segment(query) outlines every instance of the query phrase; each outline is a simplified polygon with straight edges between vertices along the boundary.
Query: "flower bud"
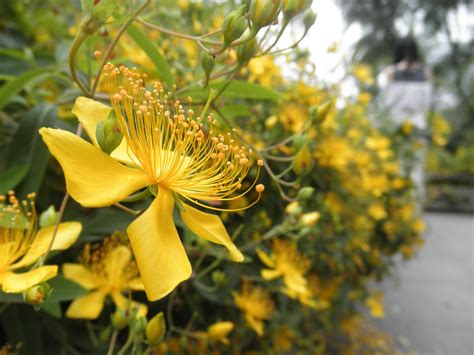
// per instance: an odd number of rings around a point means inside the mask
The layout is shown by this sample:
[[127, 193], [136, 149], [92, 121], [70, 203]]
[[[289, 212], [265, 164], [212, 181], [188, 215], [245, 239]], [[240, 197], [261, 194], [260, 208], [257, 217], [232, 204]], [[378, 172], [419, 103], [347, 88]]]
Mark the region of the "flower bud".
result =
[[310, 149], [306, 144], [296, 155], [293, 164], [293, 170], [296, 174], [301, 175], [307, 173], [311, 169], [313, 165], [313, 161]]
[[40, 227], [43, 228], [50, 227], [55, 225], [57, 220], [57, 213], [53, 205], [52, 205], [40, 215], [39, 222]]
[[23, 298], [25, 302], [34, 305], [39, 305], [43, 303], [48, 297], [50, 294], [52, 289], [48, 283], [45, 282], [40, 284], [33, 286], [26, 290], [23, 294]]
[[226, 274], [219, 270], [217, 270], [212, 273], [212, 278], [213, 282], [217, 285], [222, 285], [226, 283]]
[[301, 214], [303, 209], [297, 201], [293, 201], [286, 206], [285, 211], [287, 213], [293, 216], [296, 216]]
[[147, 324], [148, 326], [146, 317], [138, 317], [138, 318], [134, 320], [131, 326], [131, 330], [136, 334], [141, 334], [145, 331], [146, 331], [147, 326]]
[[315, 190], [313, 187], [307, 186], [299, 190], [298, 194], [297, 195], [297, 199], [301, 201], [306, 201], [311, 199]]
[[229, 13], [225, 18], [222, 26], [222, 30], [224, 35], [224, 44], [227, 46], [232, 42], [240, 37], [244, 32], [247, 26], [247, 24], [244, 16], [245, 14], [245, 9], [246, 5], [242, 5], [241, 7]]
[[219, 322], [215, 323], [208, 327], [207, 334], [208, 338], [211, 343], [214, 343], [221, 342], [225, 344], [229, 344], [229, 340], [226, 336], [234, 329], [234, 325], [232, 322], [226, 321], [224, 322]]
[[305, 29], [305, 33], [309, 31], [309, 30], [314, 24], [317, 18], [317, 14], [310, 9], [307, 9], [305, 13], [303, 18], [303, 22]]
[[207, 53], [203, 51], [201, 54], [200, 58], [201, 62], [201, 65], [205, 73], [206, 81], [206, 86], [209, 80], [209, 77], [213, 69], [215, 64], [215, 60], [214, 56], [210, 55]]
[[303, 214], [300, 218], [301, 223], [304, 225], [309, 227], [314, 226], [319, 219], [320, 217], [320, 213], [316, 211], [312, 212], [311, 212]]
[[123, 138], [123, 135], [117, 121], [114, 110], [109, 115], [106, 119], [101, 121], [97, 124], [96, 133], [96, 138], [101, 150], [108, 154], [112, 153], [120, 144]]
[[277, 18], [280, 10], [281, 4], [281, 0], [252, 0], [249, 13], [250, 14], [250, 18], [254, 26], [260, 27], [264, 27], [269, 25], [273, 23]]
[[237, 55], [237, 59], [239, 64], [243, 64], [247, 62], [255, 55], [256, 51], [256, 41], [257, 40], [253, 39], [237, 47], [236, 53]]
[[302, 149], [306, 144], [308, 140], [306, 136], [304, 135], [298, 134], [297, 136], [296, 134], [292, 141], [292, 145], [295, 151], [298, 151]]
[[154, 345], [158, 344], [166, 333], [166, 325], [162, 311], [153, 317], [150, 321], [146, 327], [145, 334], [146, 332], [146, 338], [149, 344]]
[[126, 327], [128, 323], [128, 319], [127, 318], [124, 310], [119, 308], [118, 307], [114, 314], [111, 315], [111, 323], [115, 330], [120, 330]]
[[284, 15], [287, 19], [290, 19], [299, 14], [305, 10], [311, 5], [312, 1], [313, 0], [283, 0], [282, 11]]

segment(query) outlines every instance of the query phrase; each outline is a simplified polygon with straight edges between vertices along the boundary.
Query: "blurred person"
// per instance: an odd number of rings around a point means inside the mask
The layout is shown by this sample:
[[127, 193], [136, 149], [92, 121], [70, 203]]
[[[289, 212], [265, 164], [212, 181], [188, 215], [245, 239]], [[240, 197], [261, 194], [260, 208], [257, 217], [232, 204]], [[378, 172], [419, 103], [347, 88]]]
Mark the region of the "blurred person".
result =
[[[385, 68], [379, 76], [379, 83], [381, 91], [378, 101], [379, 105], [387, 112], [390, 119], [401, 128], [408, 123], [420, 137], [425, 136], [427, 125], [427, 114], [432, 104], [432, 74], [420, 57], [418, 47], [414, 39], [406, 38], [395, 42], [393, 49], [393, 63]], [[420, 138], [414, 161], [402, 158], [402, 163], [407, 171], [410, 171], [410, 175], [417, 188], [420, 209], [422, 209], [425, 191], [424, 170], [426, 151], [426, 142]]]

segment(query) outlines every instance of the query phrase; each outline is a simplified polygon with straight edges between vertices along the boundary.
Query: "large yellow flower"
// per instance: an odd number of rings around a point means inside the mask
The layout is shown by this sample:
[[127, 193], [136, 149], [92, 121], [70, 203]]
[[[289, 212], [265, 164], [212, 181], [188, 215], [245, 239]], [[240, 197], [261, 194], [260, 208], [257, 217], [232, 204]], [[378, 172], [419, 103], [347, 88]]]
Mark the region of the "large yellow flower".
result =
[[[19, 271], [34, 264], [47, 253], [54, 231], [54, 226], [38, 229], [36, 212], [34, 202], [34, 194], [30, 194], [27, 200], [20, 202], [12, 193], [8, 197], [1, 195], [0, 197], [0, 289], [7, 293], [20, 293], [35, 285], [48, 280], [56, 276], [58, 267], [54, 265], [47, 265], [35, 267], [27, 271]], [[50, 250], [64, 250], [74, 243], [80, 234], [82, 227], [79, 222], [68, 222], [60, 224], [54, 241]], [[8, 199], [8, 204], [3, 204]]]
[[[104, 207], [119, 202], [137, 190], [150, 186], [156, 186], [158, 191], [156, 198], [149, 208], [128, 227], [127, 231], [148, 298], [153, 301], [164, 297], [180, 283], [191, 276], [191, 267], [173, 221], [173, 209], [176, 201], [183, 221], [195, 234], [214, 243], [225, 245], [234, 261], [243, 261], [243, 256], [231, 240], [219, 216], [205, 213], [185, 203], [184, 199], [200, 206], [219, 210], [219, 208], [203, 205], [199, 200], [220, 203], [241, 197], [253, 188], [257, 180], [246, 190], [242, 191], [243, 180], [249, 171], [251, 151], [239, 146], [231, 134], [220, 135], [215, 132], [213, 116], [194, 118], [192, 109], [185, 112], [180, 102], [172, 99], [171, 94], [166, 95], [159, 83], [154, 83], [152, 91], [146, 90], [144, 82], [146, 77], [124, 67], [117, 68], [110, 64], [104, 68], [104, 77], [108, 84], [111, 101], [124, 138], [119, 147], [112, 152], [110, 156], [100, 150], [96, 139], [96, 125], [110, 114], [111, 108], [107, 106], [83, 97], [78, 98], [73, 110], [91, 139], [91, 144], [69, 132], [60, 129], [42, 128], [40, 132], [45, 142], [62, 167], [65, 175], [67, 189], [73, 198], [86, 207]], [[256, 188], [260, 194], [263, 190], [263, 185]], [[263, 163], [258, 161], [259, 169]]]
[[136, 264], [132, 259], [132, 254], [129, 247], [119, 243], [113, 238], [111, 239], [106, 239], [103, 245], [97, 245], [92, 248], [88, 243], [81, 258], [81, 263], [77, 264], [67, 263], [63, 265], [63, 271], [64, 277], [73, 281], [79, 284], [90, 291], [87, 295], [78, 298], [71, 303], [66, 313], [66, 317], [73, 318], [94, 319], [98, 317], [103, 308], [106, 296], [110, 295], [118, 308], [125, 310], [130, 306], [137, 305], [140, 317], [146, 315], [147, 306], [134, 303], [130, 304], [124, 294], [130, 291], [144, 290], [143, 284], [138, 274], [138, 270]]
[[245, 282], [241, 293], [233, 293], [235, 305], [244, 313], [245, 319], [251, 328], [261, 337], [264, 333], [264, 320], [270, 319], [274, 308], [273, 303], [269, 297], [268, 293], [263, 289], [258, 287], [252, 287], [249, 283]]

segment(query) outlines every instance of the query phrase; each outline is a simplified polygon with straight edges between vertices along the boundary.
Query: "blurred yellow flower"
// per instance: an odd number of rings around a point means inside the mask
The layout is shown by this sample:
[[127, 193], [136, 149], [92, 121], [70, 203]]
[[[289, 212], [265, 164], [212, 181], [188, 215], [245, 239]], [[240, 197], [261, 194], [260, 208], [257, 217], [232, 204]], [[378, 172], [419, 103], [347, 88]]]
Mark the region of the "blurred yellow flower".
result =
[[[34, 200], [35, 194], [29, 194], [27, 200], [19, 201], [11, 191], [8, 196], [0, 195], [0, 219], [4, 222], [0, 226], [0, 290], [7, 293], [20, 293], [35, 285], [39, 284], [56, 276], [58, 267], [54, 265], [37, 266], [27, 271], [20, 271], [35, 263], [48, 252], [56, 226], [44, 228], [38, 228], [38, 223]], [[60, 224], [54, 241], [50, 250], [63, 250], [68, 248], [76, 241], [82, 229], [81, 223], [76, 222], [66, 222]]]
[[262, 277], [266, 280], [270, 280], [282, 277], [285, 287], [283, 290], [288, 289], [290, 294], [303, 295], [307, 293], [307, 281], [304, 275], [309, 269], [311, 265], [310, 260], [299, 252], [296, 245], [286, 240], [277, 239], [273, 241], [272, 252], [269, 256], [261, 250], [257, 248], [257, 254], [260, 259], [269, 269], [263, 269], [261, 272]]
[[355, 65], [352, 71], [354, 77], [362, 83], [369, 85], [374, 85], [375, 83], [374, 77], [373, 74], [372, 69], [369, 65], [363, 64], [358, 64], [356, 65]]
[[367, 298], [365, 302], [367, 307], [368, 307], [372, 316], [376, 318], [384, 318], [385, 314], [383, 302], [383, 298], [384, 296], [382, 292], [378, 291], [372, 295]]
[[387, 217], [387, 214], [384, 207], [381, 203], [374, 203], [369, 206], [368, 211], [369, 215], [377, 221], [383, 219]]
[[358, 95], [357, 100], [358, 102], [363, 105], [367, 105], [371, 102], [372, 98], [372, 96], [370, 93], [366, 92], [362, 92]]
[[273, 57], [269, 55], [265, 55], [260, 57], [251, 59], [248, 64], [248, 68], [250, 73], [249, 80], [251, 82], [255, 82], [259, 83], [264, 86], [272, 87], [281, 82], [281, 78], [280, 69], [274, 62]]
[[216, 343], [220, 342], [227, 345], [230, 343], [228, 335], [234, 328], [234, 323], [229, 321], [225, 321], [223, 322], [219, 322], [215, 323], [208, 327], [207, 333], [207, 337], [211, 343]]
[[77, 283], [89, 291], [87, 295], [78, 298], [73, 301], [66, 312], [66, 316], [70, 318], [95, 319], [99, 316], [104, 306], [105, 298], [111, 296], [116, 306], [123, 311], [128, 311], [133, 307], [137, 307], [138, 311], [138, 316], [145, 316], [147, 312], [147, 306], [130, 301], [123, 295], [131, 291], [144, 290], [143, 284], [140, 278], [136, 264], [132, 259], [132, 253], [128, 246], [119, 243], [117, 238], [106, 239], [102, 244], [91, 245], [87, 244], [80, 259], [81, 264], [65, 263], [63, 266], [63, 273], [65, 278]]
[[330, 167], [335, 169], [340, 170], [344, 169], [349, 163], [353, 155], [353, 151], [349, 145], [347, 140], [341, 137], [334, 136], [330, 136], [325, 139], [318, 145], [314, 155], [319, 164], [324, 167]]
[[241, 293], [233, 292], [234, 301], [236, 305], [244, 314], [245, 319], [248, 324], [259, 336], [263, 336], [264, 332], [264, 320], [270, 319], [274, 308], [273, 302], [271, 300], [268, 293], [263, 289], [259, 287], [252, 287], [250, 283], [244, 282]]
[[[69, 132], [60, 129], [42, 128], [40, 132], [51, 153], [55, 156], [64, 171], [67, 189], [73, 198], [86, 207], [102, 207], [111, 205], [125, 199], [133, 192], [151, 186], [157, 188], [157, 195], [150, 207], [126, 229], [149, 300], [156, 300], [165, 296], [191, 275], [191, 266], [174, 224], [173, 215], [175, 203], [179, 206], [181, 217], [187, 227], [197, 235], [211, 242], [223, 245], [228, 249], [233, 261], [243, 261], [243, 256], [231, 240], [221, 220], [217, 215], [208, 214], [183, 202], [187, 200], [201, 207], [222, 211], [226, 209], [206, 205], [199, 201], [208, 201], [215, 204], [240, 198], [254, 188], [263, 162], [258, 161], [258, 171], [255, 179], [248, 189], [241, 191], [242, 183], [250, 168], [251, 151], [239, 145], [230, 133], [224, 136], [215, 132], [215, 121], [211, 116], [194, 118], [194, 113], [190, 108], [186, 113], [179, 101], [174, 101], [165, 94], [161, 84], [155, 82], [151, 93], [144, 86], [146, 76], [122, 66], [118, 69], [109, 63], [104, 69], [104, 77], [107, 83], [115, 115], [124, 138], [119, 146], [108, 155], [99, 149], [96, 134], [96, 126], [112, 113], [108, 106], [83, 97], [78, 98], [73, 110], [91, 139], [92, 144]], [[251, 206], [259, 200], [263, 185], [257, 185], [258, 198], [244, 209]], [[204, 134], [203, 127], [208, 120], [209, 133]]]

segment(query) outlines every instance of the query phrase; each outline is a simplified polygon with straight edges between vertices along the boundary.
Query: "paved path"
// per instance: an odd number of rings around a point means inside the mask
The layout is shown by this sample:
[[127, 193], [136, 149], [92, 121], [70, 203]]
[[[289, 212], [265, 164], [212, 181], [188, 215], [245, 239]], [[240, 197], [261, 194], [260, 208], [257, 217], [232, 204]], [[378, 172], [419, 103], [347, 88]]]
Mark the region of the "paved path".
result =
[[427, 213], [425, 217], [428, 227], [425, 245], [416, 257], [409, 261], [400, 263], [393, 278], [384, 282], [382, 288], [385, 294], [386, 319], [376, 322], [380, 328], [395, 336], [402, 349], [414, 349], [419, 355], [461, 355], [474, 354], [474, 313], [473, 266], [474, 216], [470, 215], [438, 213]]

